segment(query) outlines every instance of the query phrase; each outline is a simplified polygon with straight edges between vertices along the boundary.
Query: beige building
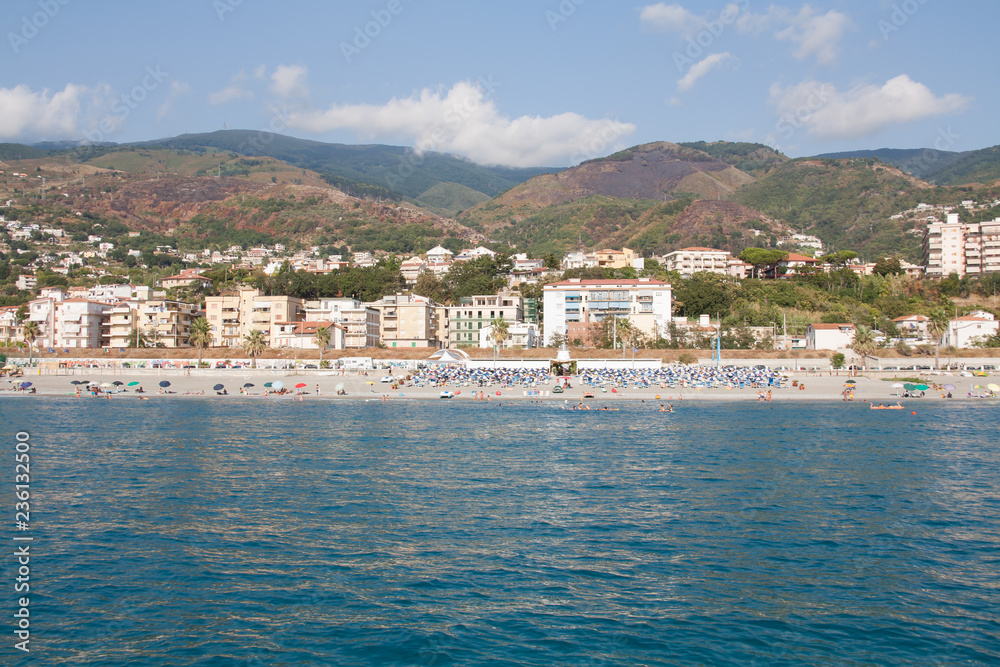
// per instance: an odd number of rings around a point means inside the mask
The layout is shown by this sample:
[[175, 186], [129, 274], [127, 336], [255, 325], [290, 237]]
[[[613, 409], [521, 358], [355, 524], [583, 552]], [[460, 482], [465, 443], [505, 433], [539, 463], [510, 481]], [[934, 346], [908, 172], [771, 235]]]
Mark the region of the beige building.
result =
[[189, 287], [191, 283], [197, 281], [203, 287], [209, 287], [212, 281], [200, 275], [200, 269], [184, 269], [179, 274], [163, 278], [160, 282], [163, 289], [169, 289], [181, 287]]
[[403, 347], [415, 348], [420, 347], [438, 348], [442, 347], [440, 316], [441, 309], [430, 298], [416, 295], [395, 294], [386, 296], [375, 302], [364, 304], [379, 311], [381, 339], [382, 343], [390, 348]]
[[925, 250], [927, 266], [927, 276], [932, 277], [945, 277], [954, 272], [961, 276], [965, 275], [965, 225], [961, 224], [957, 213], [949, 213], [945, 223], [937, 222], [928, 224], [925, 240]]
[[142, 334], [148, 346], [172, 348], [190, 347], [191, 323], [202, 314], [196, 305], [177, 301], [165, 300], [130, 300], [114, 305], [109, 314], [110, 342], [111, 347], [127, 347], [134, 342], [134, 335], [137, 330]]
[[227, 347], [240, 347], [245, 337], [254, 329], [263, 332], [267, 345], [272, 346], [272, 332], [276, 330], [275, 323], [280, 322], [297, 322], [302, 320], [305, 312], [302, 299], [288, 296], [264, 296], [259, 290], [251, 288], [240, 288], [237, 294], [206, 297], [206, 316], [212, 328], [213, 338], [212, 346]]
[[733, 258], [728, 251], [702, 247], [689, 247], [666, 254], [662, 260], [663, 269], [670, 271], [677, 271], [685, 278], [689, 278], [693, 273], [704, 272], [727, 274]]
[[23, 339], [23, 325], [17, 324], [16, 319], [17, 306], [9, 307], [0, 308], [0, 343], [9, 344], [19, 341]]

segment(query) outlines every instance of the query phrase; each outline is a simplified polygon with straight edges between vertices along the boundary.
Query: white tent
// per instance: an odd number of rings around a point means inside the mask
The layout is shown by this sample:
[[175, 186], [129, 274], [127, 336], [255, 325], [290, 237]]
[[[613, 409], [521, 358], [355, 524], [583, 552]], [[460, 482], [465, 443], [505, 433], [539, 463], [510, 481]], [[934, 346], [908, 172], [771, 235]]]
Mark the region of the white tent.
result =
[[468, 363], [470, 359], [468, 354], [461, 350], [443, 349], [434, 353], [429, 359], [430, 363], [443, 364], [449, 364], [464, 365]]

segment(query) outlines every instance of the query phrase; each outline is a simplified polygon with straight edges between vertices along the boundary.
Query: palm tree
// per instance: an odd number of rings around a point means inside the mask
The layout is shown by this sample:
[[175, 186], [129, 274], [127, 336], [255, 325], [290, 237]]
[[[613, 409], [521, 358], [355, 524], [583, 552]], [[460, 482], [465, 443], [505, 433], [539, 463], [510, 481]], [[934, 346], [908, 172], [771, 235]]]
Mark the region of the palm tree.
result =
[[252, 368], [256, 369], [256, 357], [266, 349], [267, 344], [262, 331], [254, 329], [249, 332], [245, 337], [243, 343], [243, 350], [251, 357], [252, 363]]
[[199, 317], [191, 323], [189, 338], [190, 343], [198, 348], [198, 366], [200, 369], [202, 361], [204, 348], [210, 346], [213, 340], [212, 329], [212, 325], [203, 317]]
[[32, 352], [32, 348], [36, 340], [41, 334], [39, 326], [37, 321], [27, 321], [23, 327], [23, 336], [24, 340], [27, 344], [29, 352], [29, 365], [33, 364]]
[[868, 355], [872, 354], [876, 348], [875, 338], [871, 328], [863, 325], [856, 327], [855, 334], [851, 344], [852, 351], [863, 358], [866, 372], [868, 371]]
[[929, 333], [934, 340], [935, 348], [935, 370], [939, 365], [939, 353], [943, 335], [948, 326], [949, 318], [947, 312], [944, 308], [936, 308], [928, 314], [929, 319], [927, 327]]
[[318, 345], [320, 354], [319, 359], [319, 367], [322, 368], [323, 358], [323, 350], [329, 345], [333, 332], [330, 327], [322, 326], [317, 328], [314, 334], [313, 340]]
[[494, 368], [496, 368], [497, 356], [497, 351], [498, 347], [502, 347], [503, 343], [509, 338], [509, 326], [502, 315], [491, 321], [491, 337], [494, 344]]

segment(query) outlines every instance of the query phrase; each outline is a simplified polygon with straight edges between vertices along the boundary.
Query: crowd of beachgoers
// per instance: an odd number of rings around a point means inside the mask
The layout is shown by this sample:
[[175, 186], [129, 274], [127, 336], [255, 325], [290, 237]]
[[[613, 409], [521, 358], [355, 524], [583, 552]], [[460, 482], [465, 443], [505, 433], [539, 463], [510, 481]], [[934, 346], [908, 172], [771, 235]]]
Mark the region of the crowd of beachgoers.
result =
[[[593, 369], [580, 371], [575, 380], [583, 385], [592, 387], [603, 386], [647, 388], [664, 387], [725, 387], [738, 388], [777, 387], [782, 385], [783, 376], [775, 370], [764, 368], [688, 366], [669, 366], [659, 369]], [[412, 382], [418, 386], [468, 386], [533, 387], [553, 380], [545, 369], [529, 369], [495, 368], [471, 369], [455, 366], [442, 366], [422, 369], [412, 376]]]

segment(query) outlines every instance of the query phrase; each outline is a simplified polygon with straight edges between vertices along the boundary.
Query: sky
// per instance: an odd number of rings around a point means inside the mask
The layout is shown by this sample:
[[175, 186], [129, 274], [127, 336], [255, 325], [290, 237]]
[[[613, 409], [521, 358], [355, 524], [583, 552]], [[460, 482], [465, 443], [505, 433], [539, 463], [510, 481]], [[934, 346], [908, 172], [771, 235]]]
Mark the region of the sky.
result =
[[0, 142], [85, 141], [133, 142], [229, 128], [274, 132], [323, 142], [392, 144], [461, 155], [479, 163], [522, 167], [570, 165], [651, 141], [748, 141], [764, 143], [795, 157], [838, 151], [890, 147], [965, 151], [997, 145], [999, 95], [994, 27], [1000, 18], [1000, 3], [968, 0], [844, 0], [762, 3], [749, 0], [632, 3], [606, 0], [508, 0], [501, 2], [402, 0], [141, 0], [4, 0], [0, 13]]

